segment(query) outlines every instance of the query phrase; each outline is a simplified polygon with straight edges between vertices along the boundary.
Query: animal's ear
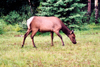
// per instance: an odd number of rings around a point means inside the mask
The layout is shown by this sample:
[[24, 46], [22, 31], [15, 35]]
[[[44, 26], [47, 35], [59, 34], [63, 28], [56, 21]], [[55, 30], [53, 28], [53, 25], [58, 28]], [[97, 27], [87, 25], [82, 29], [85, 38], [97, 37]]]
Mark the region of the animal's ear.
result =
[[69, 33], [72, 34], [74, 33], [74, 30], [73, 30]]
[[74, 30], [72, 30], [72, 33], [74, 33]]

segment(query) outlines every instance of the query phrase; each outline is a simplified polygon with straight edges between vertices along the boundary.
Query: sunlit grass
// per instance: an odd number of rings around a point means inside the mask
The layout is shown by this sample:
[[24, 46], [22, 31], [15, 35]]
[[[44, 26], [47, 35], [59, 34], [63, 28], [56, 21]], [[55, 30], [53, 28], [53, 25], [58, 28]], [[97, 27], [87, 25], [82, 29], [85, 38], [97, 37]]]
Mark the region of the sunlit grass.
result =
[[66, 35], [62, 34], [61, 34], [63, 38], [65, 45], [66, 46], [62, 46], [60, 38], [56, 35], [54, 37], [54, 46], [51, 46], [51, 39], [50, 35], [44, 36], [35, 36], [35, 43], [37, 47], [38, 48], [33, 48], [32, 41], [31, 43], [31, 39], [28, 35], [28, 39], [27, 37], [25, 44], [23, 48], [21, 48], [22, 40], [23, 42], [23, 37], [17, 36], [14, 35], [24, 35], [21, 33], [11, 32], [5, 33], [7, 34], [0, 35], [0, 67], [100, 67], [100, 35], [100, 31], [98, 30], [90, 30], [88, 31], [75, 31], [76, 35], [77, 44], [72, 44], [68, 37]]

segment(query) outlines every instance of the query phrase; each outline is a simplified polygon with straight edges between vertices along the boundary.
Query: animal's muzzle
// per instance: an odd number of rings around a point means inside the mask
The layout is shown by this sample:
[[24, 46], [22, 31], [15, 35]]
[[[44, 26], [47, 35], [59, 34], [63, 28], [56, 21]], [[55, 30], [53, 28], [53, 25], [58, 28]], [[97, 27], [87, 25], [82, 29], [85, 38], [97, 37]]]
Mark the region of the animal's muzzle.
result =
[[73, 44], [77, 44], [77, 42], [73, 42]]

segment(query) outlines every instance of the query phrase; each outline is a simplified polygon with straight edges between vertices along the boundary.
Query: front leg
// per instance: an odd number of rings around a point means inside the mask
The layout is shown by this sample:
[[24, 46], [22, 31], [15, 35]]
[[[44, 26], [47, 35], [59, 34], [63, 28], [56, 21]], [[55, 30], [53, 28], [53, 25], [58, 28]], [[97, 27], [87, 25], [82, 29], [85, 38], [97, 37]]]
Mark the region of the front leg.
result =
[[59, 32], [60, 31], [54, 31], [60, 38], [62, 42], [62, 46], [64, 46], [64, 43], [62, 37]]
[[51, 46], [55, 46], [53, 44], [53, 32], [51, 32]]

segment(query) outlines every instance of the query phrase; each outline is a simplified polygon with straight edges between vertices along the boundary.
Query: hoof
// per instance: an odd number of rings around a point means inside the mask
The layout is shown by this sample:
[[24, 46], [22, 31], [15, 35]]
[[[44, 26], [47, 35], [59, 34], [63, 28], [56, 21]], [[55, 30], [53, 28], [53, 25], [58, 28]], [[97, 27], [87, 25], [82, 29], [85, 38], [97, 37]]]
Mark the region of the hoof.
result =
[[22, 45], [21, 47], [22, 49], [24, 45]]
[[33, 48], [37, 48], [35, 45]]
[[61, 45], [64, 46], [66, 45]]

